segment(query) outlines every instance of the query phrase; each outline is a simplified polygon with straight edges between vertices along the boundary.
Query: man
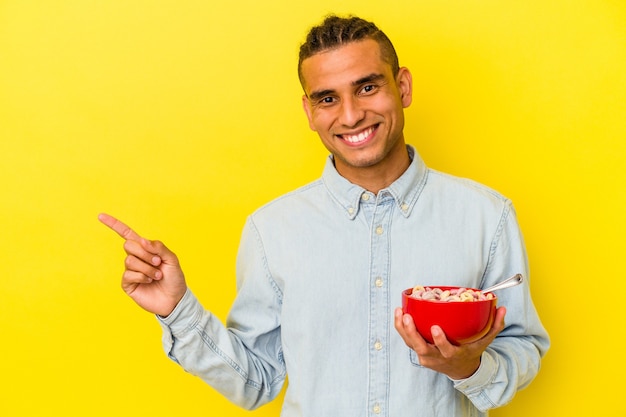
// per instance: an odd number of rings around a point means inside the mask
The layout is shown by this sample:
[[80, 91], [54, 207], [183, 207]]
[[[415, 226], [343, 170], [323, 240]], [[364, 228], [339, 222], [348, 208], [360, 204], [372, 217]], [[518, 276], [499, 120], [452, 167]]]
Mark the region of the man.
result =
[[262, 207], [249, 217], [244, 228], [237, 261], [238, 293], [225, 326], [202, 307], [187, 286], [175, 255], [160, 242], [146, 240], [108, 214], [99, 219], [125, 239], [126, 267], [122, 281], [123, 289], [143, 308], [157, 315], [164, 332], [163, 345], [169, 356], [189, 372], [199, 376], [235, 403], [250, 410], [274, 399], [290, 375], [283, 407], [282, 416], [477, 416], [506, 403], [535, 377], [550, 341], [534, 309], [527, 283], [501, 292], [493, 329], [479, 341], [461, 346], [450, 344], [439, 327], [433, 326], [434, 345], [426, 342], [416, 330], [411, 318], [398, 309], [401, 291], [418, 283], [485, 288], [517, 272], [528, 275], [526, 254], [511, 202], [485, 186], [428, 169], [414, 149], [405, 143], [403, 109], [411, 104], [412, 78], [408, 68], [400, 67], [392, 44], [375, 25], [362, 19], [331, 16], [310, 32], [300, 51], [299, 75], [305, 93], [302, 102], [310, 125], [331, 153], [321, 178]]

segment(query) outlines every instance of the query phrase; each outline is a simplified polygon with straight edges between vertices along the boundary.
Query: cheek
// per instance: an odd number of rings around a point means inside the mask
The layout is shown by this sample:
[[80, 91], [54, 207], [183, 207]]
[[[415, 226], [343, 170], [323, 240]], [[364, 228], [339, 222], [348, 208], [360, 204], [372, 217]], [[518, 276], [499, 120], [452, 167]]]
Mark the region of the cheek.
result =
[[311, 129], [319, 133], [324, 132], [330, 129], [332, 119], [328, 113], [324, 112], [317, 111], [312, 113], [309, 119], [309, 124]]
[[311, 117], [307, 115], [308, 121], [309, 126], [312, 131], [317, 131], [316, 125]]
[[309, 102], [308, 101], [305, 96], [302, 99], [302, 106], [304, 111], [307, 118], [308, 123], [311, 130], [316, 131], [316, 125], [314, 120], [315, 116], [313, 108], [311, 107]]
[[388, 116], [388, 117], [397, 122], [403, 120], [404, 116], [404, 110], [405, 106], [401, 98], [399, 97], [390, 97], [386, 104], [385, 108], [385, 112]]

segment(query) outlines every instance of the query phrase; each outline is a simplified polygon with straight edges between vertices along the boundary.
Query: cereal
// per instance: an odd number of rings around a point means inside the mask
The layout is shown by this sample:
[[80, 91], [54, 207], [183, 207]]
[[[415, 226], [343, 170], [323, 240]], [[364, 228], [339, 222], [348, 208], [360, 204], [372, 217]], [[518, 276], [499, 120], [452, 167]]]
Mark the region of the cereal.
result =
[[493, 299], [494, 295], [491, 293], [484, 294], [482, 291], [465, 288], [443, 289], [435, 287], [425, 287], [419, 285], [414, 287], [410, 296], [411, 298], [426, 300], [448, 302], [467, 302], [489, 300]]

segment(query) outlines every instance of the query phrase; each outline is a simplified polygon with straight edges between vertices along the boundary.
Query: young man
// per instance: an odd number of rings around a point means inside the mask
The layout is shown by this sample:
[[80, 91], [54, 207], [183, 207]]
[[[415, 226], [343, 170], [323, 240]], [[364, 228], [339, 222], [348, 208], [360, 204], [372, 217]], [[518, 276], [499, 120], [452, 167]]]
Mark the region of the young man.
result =
[[262, 207], [249, 217], [244, 228], [237, 263], [238, 294], [225, 326], [205, 310], [187, 287], [176, 256], [160, 242], [143, 239], [124, 224], [105, 214], [99, 219], [125, 239], [126, 267], [121, 286], [141, 307], [159, 316], [167, 354], [189, 372], [199, 376], [235, 403], [252, 409], [274, 399], [290, 375], [282, 415], [287, 416], [477, 416], [506, 403], [534, 378], [550, 342], [534, 308], [527, 283], [502, 292], [493, 329], [480, 341], [460, 346], [451, 345], [439, 327], [433, 327], [434, 344], [427, 343], [417, 332], [410, 317], [397, 308], [401, 291], [418, 283], [484, 288], [518, 272], [528, 275], [526, 254], [511, 202], [484, 186], [428, 169], [415, 150], [404, 142], [404, 108], [411, 104], [412, 82], [410, 70], [400, 67], [392, 44], [374, 24], [358, 18], [330, 17], [311, 30], [300, 52], [299, 75], [305, 93], [302, 102], [310, 124], [330, 152], [321, 178]]

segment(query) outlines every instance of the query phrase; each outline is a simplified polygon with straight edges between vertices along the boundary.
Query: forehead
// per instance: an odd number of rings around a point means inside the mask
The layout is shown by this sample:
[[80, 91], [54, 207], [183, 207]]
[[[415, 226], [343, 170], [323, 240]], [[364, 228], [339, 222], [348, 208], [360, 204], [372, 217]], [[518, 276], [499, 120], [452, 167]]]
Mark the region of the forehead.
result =
[[381, 56], [380, 48], [377, 42], [371, 39], [367, 39], [360, 41], [352, 42], [330, 50], [323, 51], [303, 60], [301, 68], [305, 91], [308, 95], [312, 91], [321, 90], [337, 90], [351, 85], [356, 81], [372, 74], [381, 74], [391, 78], [391, 66], [384, 61]]

